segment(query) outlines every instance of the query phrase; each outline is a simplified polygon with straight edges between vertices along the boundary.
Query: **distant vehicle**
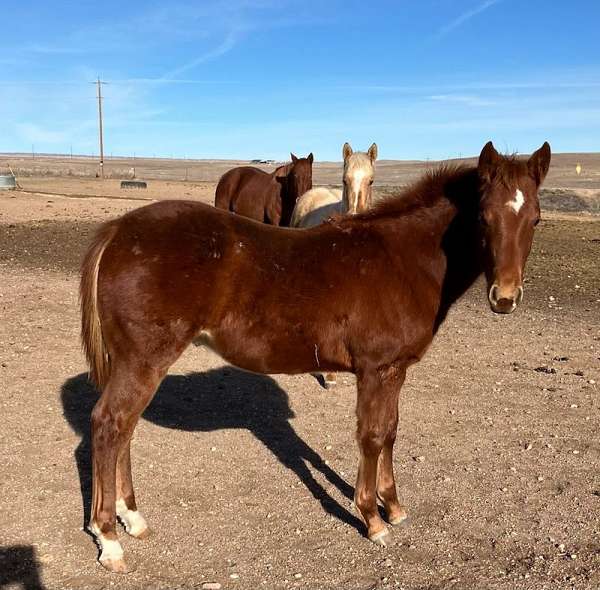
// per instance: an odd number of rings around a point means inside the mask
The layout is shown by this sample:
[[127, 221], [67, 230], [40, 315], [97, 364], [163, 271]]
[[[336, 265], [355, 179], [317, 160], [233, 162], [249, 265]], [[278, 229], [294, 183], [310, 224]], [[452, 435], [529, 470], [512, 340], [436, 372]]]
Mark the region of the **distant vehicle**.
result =
[[274, 164], [276, 163], [275, 160], [267, 159], [268, 160], [262, 159], [254, 159], [249, 162], [252, 164]]

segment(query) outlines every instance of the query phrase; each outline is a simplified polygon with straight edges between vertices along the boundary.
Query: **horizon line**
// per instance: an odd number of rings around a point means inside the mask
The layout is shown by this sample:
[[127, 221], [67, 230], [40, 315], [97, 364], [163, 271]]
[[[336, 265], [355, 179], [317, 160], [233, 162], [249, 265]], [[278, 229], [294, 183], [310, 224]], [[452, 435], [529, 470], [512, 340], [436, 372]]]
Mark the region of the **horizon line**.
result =
[[[176, 157], [160, 155], [147, 156], [143, 155], [109, 155], [104, 155], [104, 167], [109, 161], [120, 160], [132, 161], [139, 160], [161, 160], [187, 162], [207, 162], [211, 161], [228, 162], [252, 162], [260, 159], [258, 158], [226, 157]], [[56, 159], [69, 159], [93, 160], [99, 164], [99, 156], [94, 154], [78, 154], [45, 152], [5, 152], [0, 152], [0, 158], [17, 157], [24, 159], [33, 160], [37, 158]], [[459, 155], [446, 158], [384, 158], [376, 160], [380, 164], [386, 162], [421, 162], [425, 163], [475, 159], [479, 157], [478, 153], [471, 155]], [[591, 155], [596, 154], [600, 155], [600, 151], [583, 151], [552, 152], [552, 156], [567, 155]], [[280, 163], [289, 161], [289, 159], [265, 158], [260, 158], [270, 165], [274, 163]], [[321, 160], [315, 158], [315, 163], [340, 163], [344, 160], [331, 160], [327, 159]], [[516, 156], [525, 156], [531, 154], [516, 152]]]

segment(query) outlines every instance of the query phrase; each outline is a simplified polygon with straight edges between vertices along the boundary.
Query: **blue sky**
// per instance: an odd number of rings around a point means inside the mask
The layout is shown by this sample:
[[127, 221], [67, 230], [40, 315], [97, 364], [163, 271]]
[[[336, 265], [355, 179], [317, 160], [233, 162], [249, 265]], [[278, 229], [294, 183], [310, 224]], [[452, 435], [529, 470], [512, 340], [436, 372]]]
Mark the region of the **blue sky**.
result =
[[371, 0], [207, 0], [192, 2], [84, 1], [43, 1], [12, 3], [0, 40], [0, 151], [54, 152], [97, 153], [97, 115], [93, 80], [98, 76], [110, 83], [105, 86], [105, 153], [210, 158], [287, 158], [290, 151], [303, 155], [312, 150], [318, 160], [339, 160], [344, 140], [363, 150], [375, 140], [381, 159], [437, 159], [476, 154], [489, 138], [502, 150], [528, 152], [549, 140], [554, 151], [600, 151], [600, 1], [520, 0]]

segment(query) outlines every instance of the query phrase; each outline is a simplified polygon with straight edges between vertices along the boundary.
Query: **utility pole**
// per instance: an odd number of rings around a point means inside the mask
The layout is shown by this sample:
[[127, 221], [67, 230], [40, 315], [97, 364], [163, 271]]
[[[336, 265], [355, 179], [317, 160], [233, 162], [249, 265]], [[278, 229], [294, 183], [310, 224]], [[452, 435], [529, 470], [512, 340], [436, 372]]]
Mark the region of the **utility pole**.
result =
[[106, 82], [102, 82], [98, 76], [97, 83], [98, 112], [99, 120], [99, 141], [100, 173], [101, 178], [104, 178], [104, 157], [103, 134], [103, 127], [102, 104], [102, 95], [101, 86]]

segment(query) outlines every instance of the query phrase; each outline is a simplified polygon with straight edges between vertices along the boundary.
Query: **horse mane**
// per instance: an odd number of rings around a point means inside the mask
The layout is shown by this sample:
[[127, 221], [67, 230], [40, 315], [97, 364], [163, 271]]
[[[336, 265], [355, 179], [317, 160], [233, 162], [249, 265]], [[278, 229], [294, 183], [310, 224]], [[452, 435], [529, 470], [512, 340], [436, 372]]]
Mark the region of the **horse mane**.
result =
[[399, 192], [378, 202], [369, 210], [353, 217], [356, 219], [371, 220], [383, 217], [390, 217], [405, 216], [417, 211], [431, 208], [444, 197], [454, 202], [459, 201], [461, 196], [468, 197], [468, 189], [473, 187], [473, 181], [476, 176], [476, 168], [462, 164], [445, 163], [433, 169], [427, 170], [421, 178]]
[[[459, 206], [464, 202], [473, 202], [473, 192], [479, 191], [483, 181], [479, 176], [477, 167], [453, 163], [443, 163], [435, 168], [427, 170], [422, 177], [396, 194], [382, 200], [365, 213], [359, 214], [354, 218], [371, 219], [380, 217], [404, 215], [433, 206], [441, 199], [446, 198]], [[515, 154], [499, 155], [495, 163], [493, 175], [489, 182], [502, 185], [512, 190], [518, 183], [518, 179], [528, 173], [527, 161], [520, 158]]]

